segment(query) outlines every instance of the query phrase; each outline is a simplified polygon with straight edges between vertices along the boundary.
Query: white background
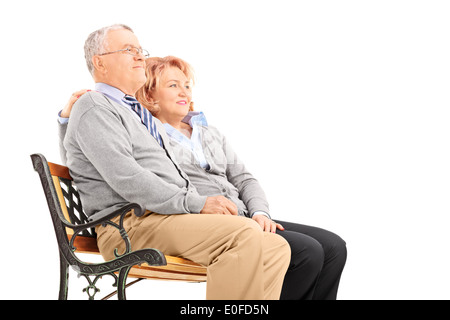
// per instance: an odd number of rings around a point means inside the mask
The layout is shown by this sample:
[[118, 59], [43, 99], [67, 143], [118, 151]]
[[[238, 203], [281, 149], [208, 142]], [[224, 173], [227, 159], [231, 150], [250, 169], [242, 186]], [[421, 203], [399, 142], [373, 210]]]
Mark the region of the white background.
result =
[[[33, 171], [29, 155], [36, 152], [43, 153], [49, 161], [59, 162], [56, 115], [73, 91], [94, 86], [85, 65], [83, 50], [84, 41], [90, 32], [106, 25], [125, 23], [133, 28], [143, 46], [154, 56], [176, 55], [191, 63], [197, 75], [194, 97], [196, 109], [204, 111], [210, 123], [226, 134], [237, 152], [265, 188], [275, 218], [322, 227], [335, 232], [347, 241], [348, 261], [343, 274], [338, 299], [450, 299], [449, 213], [450, 171], [449, 167], [450, 5], [447, 1], [361, 1], [263, 1], [199, 1], [49, 1], [4, 1], [0, 3], [2, 116], [1, 135], [2, 156], [0, 194], [2, 201], [1, 255], [2, 299], [57, 299], [59, 275], [57, 246], [47, 207], [37, 174]], [[144, 281], [127, 290], [130, 299], [204, 299], [205, 285]], [[74, 284], [68, 296], [72, 299], [86, 298]], [[100, 294], [110, 293], [110, 279]], [[70, 280], [78, 280], [73, 272]]]

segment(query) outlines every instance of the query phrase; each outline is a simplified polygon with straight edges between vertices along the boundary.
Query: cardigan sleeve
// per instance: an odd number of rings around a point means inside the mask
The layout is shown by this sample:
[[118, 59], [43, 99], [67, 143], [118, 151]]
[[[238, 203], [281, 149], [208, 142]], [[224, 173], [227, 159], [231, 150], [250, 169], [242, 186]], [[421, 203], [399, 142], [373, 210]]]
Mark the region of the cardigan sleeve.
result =
[[269, 205], [265, 193], [257, 179], [250, 173], [234, 151], [227, 139], [217, 131], [217, 133], [221, 135], [222, 141], [222, 147], [227, 159], [226, 174], [228, 181], [238, 189], [240, 198], [246, 206], [248, 210], [248, 214], [251, 218], [255, 212], [264, 212], [270, 217]]

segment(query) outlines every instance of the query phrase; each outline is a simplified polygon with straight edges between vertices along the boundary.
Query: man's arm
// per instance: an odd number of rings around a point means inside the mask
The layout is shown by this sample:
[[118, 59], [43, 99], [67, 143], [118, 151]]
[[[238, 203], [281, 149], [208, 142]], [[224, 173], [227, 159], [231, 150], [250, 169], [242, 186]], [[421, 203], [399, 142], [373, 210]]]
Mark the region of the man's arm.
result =
[[[152, 211], [163, 214], [190, 213], [200, 213], [205, 203], [206, 197], [199, 196], [195, 189], [180, 187], [175, 184], [167, 182], [151, 171], [142, 167], [133, 156], [133, 146], [129, 134], [116, 114], [104, 106], [97, 106], [84, 112], [77, 124], [73, 136], [82, 153], [92, 165], [98, 173], [99, 178], [104, 180], [108, 186], [124, 199], [129, 202], [135, 202]], [[68, 156], [68, 164], [71, 170], [80, 170], [79, 176], [83, 178], [83, 167], [78, 168]], [[65, 147], [69, 151], [71, 141], [65, 138]]]

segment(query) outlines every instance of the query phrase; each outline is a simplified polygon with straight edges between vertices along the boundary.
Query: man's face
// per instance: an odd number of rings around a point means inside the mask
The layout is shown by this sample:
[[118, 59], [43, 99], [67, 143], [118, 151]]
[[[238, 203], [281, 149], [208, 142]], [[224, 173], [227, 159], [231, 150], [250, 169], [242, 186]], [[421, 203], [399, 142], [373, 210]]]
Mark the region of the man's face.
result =
[[[122, 51], [97, 57], [101, 60], [102, 66], [98, 71], [99, 79], [98, 77], [99, 82], [104, 82], [119, 89], [125, 93], [134, 96], [136, 92], [146, 81], [144, 56], [141, 54], [134, 56], [125, 51]], [[125, 29], [120, 29], [108, 32], [106, 40], [105, 52], [111, 52], [132, 47], [141, 48], [138, 40], [134, 33]]]

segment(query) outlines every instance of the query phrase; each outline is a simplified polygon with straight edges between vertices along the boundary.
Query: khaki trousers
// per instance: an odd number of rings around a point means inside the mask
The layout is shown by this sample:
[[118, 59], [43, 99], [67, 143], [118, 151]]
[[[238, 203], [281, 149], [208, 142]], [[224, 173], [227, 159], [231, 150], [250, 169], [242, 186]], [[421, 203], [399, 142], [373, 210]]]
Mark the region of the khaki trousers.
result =
[[[285, 274], [290, 262], [290, 247], [286, 240], [277, 234], [264, 232], [256, 222], [249, 218], [239, 216], [221, 215], [185, 214], [162, 215], [148, 212], [140, 218], [130, 213], [125, 218], [124, 227], [129, 236], [133, 250], [148, 248], [155, 248], [167, 255], [178, 256], [189, 259], [197, 263], [207, 266], [207, 286], [206, 299], [225, 300], [268, 299], [272, 300], [279, 299]], [[123, 253], [125, 245], [117, 229], [107, 224], [107, 227], [97, 226], [97, 241], [101, 253], [106, 260], [110, 260], [114, 257], [113, 252], [116, 247], [119, 253]]]

